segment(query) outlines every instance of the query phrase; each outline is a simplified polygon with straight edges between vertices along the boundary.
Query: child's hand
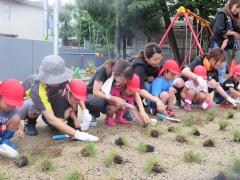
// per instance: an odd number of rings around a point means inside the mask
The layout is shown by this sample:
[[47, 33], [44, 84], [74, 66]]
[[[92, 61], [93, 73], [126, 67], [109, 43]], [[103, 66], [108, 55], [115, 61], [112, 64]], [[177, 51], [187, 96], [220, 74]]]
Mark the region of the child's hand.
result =
[[24, 137], [24, 132], [22, 128], [18, 128], [17, 132], [16, 132], [19, 139], [23, 139]]
[[142, 113], [140, 110], [140, 115], [142, 120], [144, 124], [149, 124], [149, 118], [148, 114], [144, 111]]
[[166, 105], [163, 104], [162, 101], [159, 100], [156, 104], [157, 106], [157, 111], [160, 112], [164, 114], [166, 114]]

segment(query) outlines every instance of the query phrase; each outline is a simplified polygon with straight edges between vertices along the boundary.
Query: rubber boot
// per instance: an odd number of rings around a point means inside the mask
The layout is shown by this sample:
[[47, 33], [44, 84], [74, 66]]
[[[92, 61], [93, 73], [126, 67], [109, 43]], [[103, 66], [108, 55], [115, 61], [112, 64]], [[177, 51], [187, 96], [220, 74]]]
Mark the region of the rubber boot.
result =
[[116, 121], [115, 123], [114, 119], [111, 118], [113, 117], [106, 117], [105, 122], [106, 125], [111, 126], [115, 126], [116, 125]]
[[15, 131], [7, 129], [3, 134], [2, 138], [0, 142], [0, 144], [6, 144], [11, 147], [11, 148], [16, 149], [17, 146], [15, 146], [17, 145], [13, 143], [9, 140], [13, 137]]
[[130, 122], [126, 120], [123, 116], [125, 112], [125, 110], [123, 109], [119, 109], [116, 113], [116, 120], [115, 118], [116, 123], [121, 124], [129, 124]]
[[39, 133], [38, 132], [36, 128], [37, 118], [32, 119], [28, 118], [25, 122], [24, 130], [27, 135], [31, 136], [35, 136]]

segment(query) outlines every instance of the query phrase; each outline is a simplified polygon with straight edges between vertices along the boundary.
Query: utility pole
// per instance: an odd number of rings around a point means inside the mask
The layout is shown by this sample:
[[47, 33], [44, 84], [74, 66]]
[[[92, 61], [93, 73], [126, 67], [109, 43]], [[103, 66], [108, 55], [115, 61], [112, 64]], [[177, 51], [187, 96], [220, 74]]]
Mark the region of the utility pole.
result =
[[44, 40], [48, 40], [48, 0], [43, 0], [43, 5], [44, 13], [43, 28], [43, 38]]
[[59, 10], [60, 2], [59, 0], [55, 0], [54, 3], [54, 55], [58, 55], [59, 47], [59, 28], [58, 30], [59, 26], [58, 28], [59, 22]]

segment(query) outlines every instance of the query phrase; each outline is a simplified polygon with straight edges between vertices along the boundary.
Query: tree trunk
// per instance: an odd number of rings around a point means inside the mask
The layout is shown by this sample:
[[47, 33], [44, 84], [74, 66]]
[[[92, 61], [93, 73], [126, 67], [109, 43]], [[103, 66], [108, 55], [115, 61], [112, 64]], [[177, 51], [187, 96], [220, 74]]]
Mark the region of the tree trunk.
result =
[[123, 59], [126, 59], [126, 36], [123, 36], [122, 40], [123, 46], [122, 50], [123, 52]]
[[[170, 45], [171, 45], [174, 56], [179, 65], [182, 63], [182, 62], [179, 51], [176, 40], [175, 35], [173, 29], [170, 30], [172, 31], [170, 31], [168, 36]], [[165, 0], [160, 4], [162, 4], [162, 8], [164, 20], [166, 27], [170, 27], [169, 26], [171, 22], [170, 15], [166, 2], [166, 0]]]
[[120, 32], [121, 34], [120, 29], [120, 18], [119, 13], [120, 12], [116, 11], [116, 22], [115, 33], [114, 48], [114, 54], [115, 58], [120, 58], [121, 56], [121, 36]]

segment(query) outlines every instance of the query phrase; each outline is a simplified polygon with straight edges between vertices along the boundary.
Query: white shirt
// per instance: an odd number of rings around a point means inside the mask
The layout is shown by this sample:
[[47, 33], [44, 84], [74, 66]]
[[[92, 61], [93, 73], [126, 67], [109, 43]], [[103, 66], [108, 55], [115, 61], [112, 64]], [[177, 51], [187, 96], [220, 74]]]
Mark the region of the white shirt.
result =
[[206, 82], [205, 80], [206, 84], [205, 82], [203, 86], [198, 86], [200, 85], [197, 86], [195, 85], [193, 80], [189, 80], [185, 82], [185, 86], [187, 89], [191, 89], [192, 90], [196, 93], [205, 92], [205, 93], [208, 92], [207, 80]]

